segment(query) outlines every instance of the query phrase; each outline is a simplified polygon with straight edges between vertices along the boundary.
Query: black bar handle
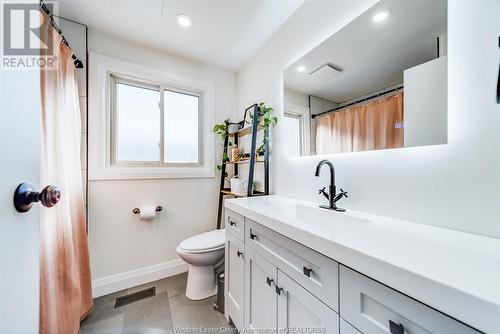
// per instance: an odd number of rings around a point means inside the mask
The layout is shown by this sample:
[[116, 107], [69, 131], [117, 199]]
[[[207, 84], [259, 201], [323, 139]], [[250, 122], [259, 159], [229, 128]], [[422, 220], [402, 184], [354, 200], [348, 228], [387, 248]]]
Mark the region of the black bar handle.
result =
[[230, 221], [230, 226], [234, 226], [237, 224], [233, 221]]
[[283, 288], [276, 286], [275, 285], [275, 290], [278, 295], [281, 295], [281, 293], [283, 290]]
[[304, 266], [303, 269], [303, 274], [308, 277], [312, 276], [311, 275], [311, 272], [314, 271], [310, 268], [308, 268]]
[[237, 252], [237, 256], [240, 257], [242, 256], [240, 255], [244, 255], [243, 254], [242, 252], [238, 250]]
[[257, 235], [252, 233], [250, 233], [250, 239], [255, 240], [257, 237]]
[[393, 334], [404, 334], [404, 326], [401, 324], [396, 323], [391, 320], [389, 320], [389, 325], [390, 333]]
[[267, 283], [270, 287], [271, 285], [274, 281], [274, 280], [268, 277], [267, 278]]

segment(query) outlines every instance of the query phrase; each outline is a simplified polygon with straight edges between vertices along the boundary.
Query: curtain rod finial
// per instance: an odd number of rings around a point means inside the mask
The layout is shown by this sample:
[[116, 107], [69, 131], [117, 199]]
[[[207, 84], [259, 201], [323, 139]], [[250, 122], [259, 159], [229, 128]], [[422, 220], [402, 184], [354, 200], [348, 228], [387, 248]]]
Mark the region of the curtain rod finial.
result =
[[81, 60], [77, 59], [75, 61], [74, 59], [74, 64], [76, 68], [84, 68], [83, 62]]

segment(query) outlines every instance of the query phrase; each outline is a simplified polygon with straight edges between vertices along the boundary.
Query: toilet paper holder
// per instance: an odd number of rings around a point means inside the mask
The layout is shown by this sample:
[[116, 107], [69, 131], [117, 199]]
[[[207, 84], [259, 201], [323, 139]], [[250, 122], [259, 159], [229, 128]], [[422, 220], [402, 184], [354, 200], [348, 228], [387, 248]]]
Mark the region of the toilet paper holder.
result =
[[[135, 208], [131, 211], [135, 214], [140, 214], [140, 210], [139, 208]], [[157, 206], [155, 210], [157, 212], [159, 212], [163, 210], [162, 206]]]

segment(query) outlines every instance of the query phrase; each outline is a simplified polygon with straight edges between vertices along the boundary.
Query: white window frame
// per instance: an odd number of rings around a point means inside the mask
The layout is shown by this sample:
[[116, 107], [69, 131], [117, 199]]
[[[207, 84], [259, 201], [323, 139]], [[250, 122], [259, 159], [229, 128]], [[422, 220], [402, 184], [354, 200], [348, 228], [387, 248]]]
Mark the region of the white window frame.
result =
[[[132, 63], [94, 53], [89, 53], [89, 105], [88, 120], [89, 124], [88, 135], [88, 174], [89, 180], [140, 179], [200, 178], [213, 178], [215, 174], [215, 145], [216, 139], [211, 130], [215, 120], [215, 90], [212, 83], [198, 81], [192, 78], [158, 69]], [[199, 142], [199, 164], [187, 164], [171, 163], [163, 165], [130, 165], [112, 164], [111, 139], [112, 110], [110, 101], [111, 95], [111, 75], [140, 82], [149, 83], [173, 90], [199, 93]]]
[[299, 118], [299, 131], [300, 139], [299, 137], [300, 150], [300, 154], [298, 157], [310, 155], [310, 118], [310, 111], [308, 107], [303, 106], [291, 103], [285, 102], [283, 116], [288, 117]]
[[[150, 167], [155, 166], [164, 167], [194, 167], [202, 165], [202, 143], [200, 130], [201, 126], [200, 122], [202, 113], [202, 106], [201, 102], [203, 97], [201, 92], [193, 90], [187, 90], [168, 85], [160, 84], [133, 79], [114, 74], [110, 74], [110, 104], [111, 116], [110, 141], [111, 145], [110, 150], [110, 165], [121, 167]], [[118, 145], [118, 128], [117, 124], [118, 118], [118, 113], [116, 101], [116, 88], [118, 84], [123, 84], [145, 89], [150, 89], [158, 92], [158, 100], [160, 112], [160, 122], [159, 126], [160, 136], [160, 152], [158, 161], [129, 161], [117, 160], [116, 153]], [[197, 158], [198, 162], [192, 163], [185, 163], [165, 162], [164, 115], [165, 111], [164, 106], [164, 90], [168, 91], [198, 97], [198, 147]]]
[[299, 136], [298, 140], [299, 144], [298, 151], [299, 151], [297, 156], [291, 156], [294, 157], [299, 157], [303, 155], [304, 147], [304, 143], [303, 132], [304, 126], [303, 115], [292, 113], [285, 111], [283, 116], [286, 118], [292, 118], [297, 120], [299, 128], [298, 132]]

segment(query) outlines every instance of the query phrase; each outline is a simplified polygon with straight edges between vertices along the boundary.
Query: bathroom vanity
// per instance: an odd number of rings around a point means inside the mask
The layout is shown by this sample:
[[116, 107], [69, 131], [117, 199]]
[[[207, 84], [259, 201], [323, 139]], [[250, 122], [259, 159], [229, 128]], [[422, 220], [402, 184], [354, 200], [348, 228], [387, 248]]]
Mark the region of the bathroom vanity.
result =
[[424, 333], [500, 333], [500, 240], [349, 210], [343, 213], [318, 208], [317, 204], [274, 195], [268, 196], [227, 200], [225, 222], [226, 235], [225, 270], [226, 316], [240, 331], [244, 328], [255, 332], [270, 333], [283, 330], [310, 333], [340, 333], [344, 334], [375, 333], [411, 334]]

